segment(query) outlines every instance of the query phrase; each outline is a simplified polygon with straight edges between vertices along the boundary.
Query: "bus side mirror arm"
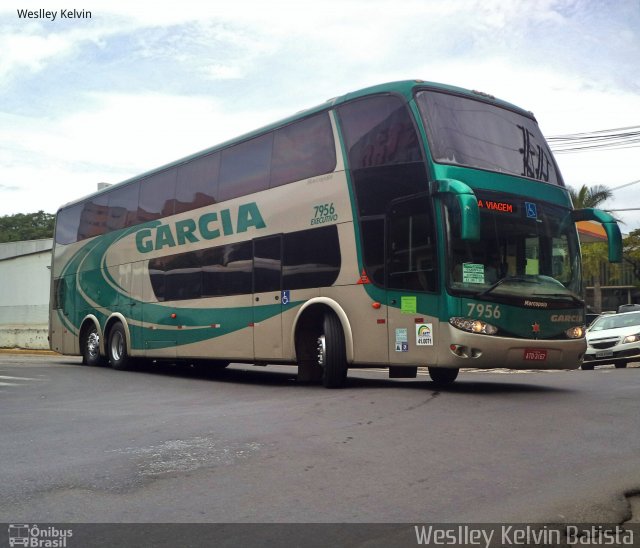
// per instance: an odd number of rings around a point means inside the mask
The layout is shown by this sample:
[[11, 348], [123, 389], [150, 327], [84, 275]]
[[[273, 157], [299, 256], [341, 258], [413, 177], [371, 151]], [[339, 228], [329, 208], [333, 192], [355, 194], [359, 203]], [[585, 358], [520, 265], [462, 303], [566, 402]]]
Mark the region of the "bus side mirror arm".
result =
[[616, 263], [622, 262], [622, 236], [617, 222], [613, 216], [606, 212], [595, 208], [585, 208], [572, 211], [571, 216], [572, 221], [575, 222], [588, 220], [600, 223], [603, 227], [607, 235], [608, 240], [609, 262]]
[[460, 181], [453, 179], [443, 179], [432, 182], [431, 189], [431, 194], [453, 194], [460, 208], [461, 214], [461, 232], [460, 236], [462, 240], [480, 240], [480, 216], [477, 198], [473, 190], [466, 184]]

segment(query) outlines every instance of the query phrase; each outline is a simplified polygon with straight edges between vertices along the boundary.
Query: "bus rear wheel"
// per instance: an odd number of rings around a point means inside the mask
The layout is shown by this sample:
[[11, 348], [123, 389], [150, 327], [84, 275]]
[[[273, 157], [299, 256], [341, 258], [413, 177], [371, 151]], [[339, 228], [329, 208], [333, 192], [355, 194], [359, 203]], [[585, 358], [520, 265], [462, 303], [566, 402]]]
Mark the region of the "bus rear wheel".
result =
[[341, 323], [335, 314], [330, 312], [325, 314], [323, 322], [323, 330], [317, 341], [318, 359], [318, 363], [322, 369], [322, 383], [327, 388], [339, 388], [345, 385], [347, 374], [346, 348], [344, 334]]
[[85, 329], [81, 340], [82, 350], [82, 362], [84, 365], [95, 366], [102, 365], [103, 359], [100, 354], [100, 336], [98, 330], [95, 325], [91, 324], [88, 328]]
[[125, 331], [124, 326], [120, 323], [116, 323], [109, 332], [107, 351], [108, 358], [112, 368], [118, 370], [129, 370], [132, 366], [132, 360], [127, 352]]
[[446, 386], [452, 384], [456, 379], [460, 370], [456, 368], [428, 367], [428, 371], [431, 378], [434, 383], [440, 386]]

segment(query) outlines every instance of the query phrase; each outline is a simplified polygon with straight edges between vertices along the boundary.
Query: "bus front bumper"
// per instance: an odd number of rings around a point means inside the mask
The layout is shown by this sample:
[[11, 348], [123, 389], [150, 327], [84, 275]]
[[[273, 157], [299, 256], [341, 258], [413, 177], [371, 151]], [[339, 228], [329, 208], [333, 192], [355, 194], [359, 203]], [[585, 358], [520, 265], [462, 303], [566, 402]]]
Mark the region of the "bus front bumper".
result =
[[445, 367], [493, 369], [497, 368], [522, 369], [576, 369], [580, 366], [587, 347], [585, 339], [547, 340], [520, 339], [469, 333], [448, 325], [443, 328], [448, 331], [443, 340], [450, 341], [448, 345], [443, 342], [440, 347], [438, 365]]

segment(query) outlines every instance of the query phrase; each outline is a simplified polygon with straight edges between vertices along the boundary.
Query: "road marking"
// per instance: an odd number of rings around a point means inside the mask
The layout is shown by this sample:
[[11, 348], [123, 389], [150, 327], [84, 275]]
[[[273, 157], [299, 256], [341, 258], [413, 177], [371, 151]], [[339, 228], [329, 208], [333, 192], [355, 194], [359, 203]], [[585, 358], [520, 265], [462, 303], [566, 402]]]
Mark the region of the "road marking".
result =
[[[44, 378], [38, 378], [24, 377], [4, 375], [0, 375], [0, 387], [13, 387], [24, 386], [28, 383], [20, 381], [44, 381], [48, 379]], [[7, 380], [9, 382], [3, 382]]]

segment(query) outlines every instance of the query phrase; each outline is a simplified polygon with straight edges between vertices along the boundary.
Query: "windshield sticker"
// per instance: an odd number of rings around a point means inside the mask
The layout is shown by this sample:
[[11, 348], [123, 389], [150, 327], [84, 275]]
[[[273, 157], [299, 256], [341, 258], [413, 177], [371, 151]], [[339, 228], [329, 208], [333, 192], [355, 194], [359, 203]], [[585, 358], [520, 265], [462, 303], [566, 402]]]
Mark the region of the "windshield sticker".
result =
[[433, 346], [433, 324], [417, 324], [416, 327], [416, 344], [419, 346]]
[[470, 283], [485, 284], [485, 268], [483, 264], [471, 263], [463, 263], [463, 283]]
[[401, 296], [401, 313], [406, 314], [417, 314], [417, 296]]

